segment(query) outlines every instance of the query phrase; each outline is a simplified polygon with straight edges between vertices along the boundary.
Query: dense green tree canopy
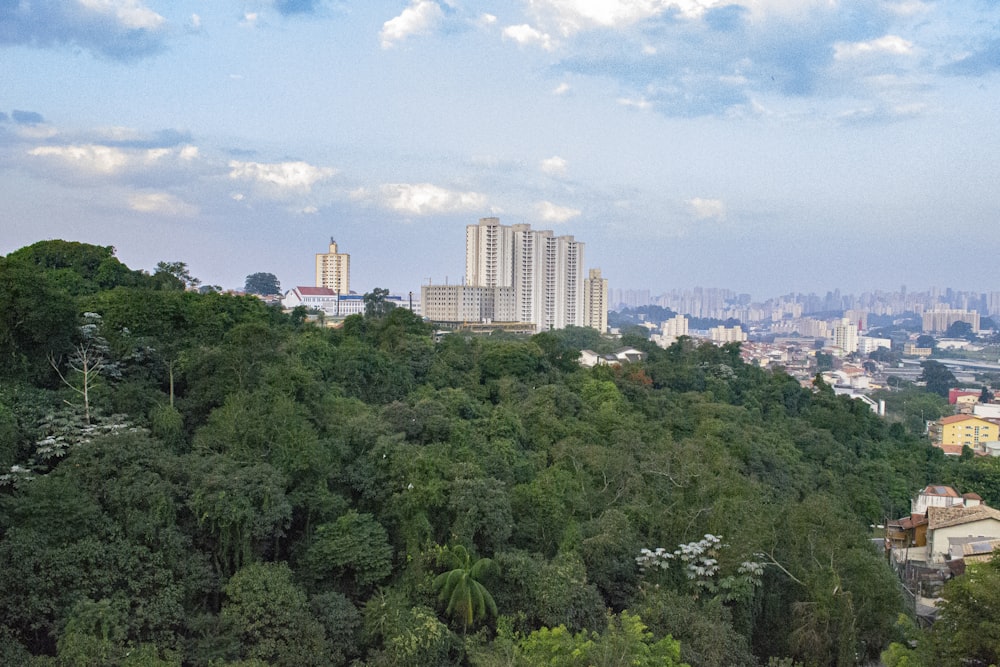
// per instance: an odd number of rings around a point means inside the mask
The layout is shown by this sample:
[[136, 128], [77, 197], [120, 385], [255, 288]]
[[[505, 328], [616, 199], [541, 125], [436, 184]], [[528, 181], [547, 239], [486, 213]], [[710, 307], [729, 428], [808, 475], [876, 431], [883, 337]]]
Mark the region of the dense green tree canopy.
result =
[[[741, 362], [738, 344], [719, 347], [684, 338], [664, 351], [639, 335], [618, 342], [578, 328], [531, 336], [449, 334], [436, 342], [428, 325], [407, 309], [386, 309], [382, 290], [369, 294], [369, 311], [327, 330], [252, 298], [194, 291], [184, 263], [166, 263], [153, 277], [122, 266], [108, 247], [45, 241], [0, 259], [0, 563], [0, 661], [20, 663], [32, 656], [74, 664], [221, 664], [514, 665], [545, 656], [551, 664], [748, 665], [774, 658], [814, 665], [851, 665], [873, 660], [899, 635], [894, 623], [902, 606], [895, 577], [869, 543], [869, 526], [908, 511], [910, 496], [927, 483], [953, 483], [1000, 503], [1000, 477], [990, 461], [948, 461], [930, 446], [917, 422], [942, 408], [940, 399], [914, 389], [897, 394], [903, 423], [888, 423], [857, 402]], [[98, 333], [108, 368], [89, 397], [91, 425], [67, 380], [81, 387], [67, 364], [73, 349]], [[649, 355], [641, 364], [584, 369], [576, 361], [581, 348], [607, 350], [622, 343], [636, 345]], [[652, 571], [636, 560], [646, 553], [677, 554]], [[952, 586], [955, 614], [976, 590]]]

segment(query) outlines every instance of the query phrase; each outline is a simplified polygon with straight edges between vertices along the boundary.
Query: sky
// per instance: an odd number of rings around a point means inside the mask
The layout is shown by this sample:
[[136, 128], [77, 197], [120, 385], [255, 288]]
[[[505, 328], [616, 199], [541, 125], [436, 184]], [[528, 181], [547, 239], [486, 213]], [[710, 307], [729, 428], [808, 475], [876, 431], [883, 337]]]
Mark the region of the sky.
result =
[[764, 298], [784, 293], [939, 287], [1000, 291], [997, 257], [1000, 239], [1000, 6], [997, 0], [515, 0], [499, 3], [469, 0], [0, 0], [0, 256], [43, 239], [62, 239], [112, 246], [130, 268], [152, 271], [159, 261], [183, 261], [201, 282], [239, 290], [250, 273], [274, 272], [284, 289], [314, 283], [314, 254], [326, 251], [331, 237], [351, 256], [351, 288], [361, 294], [379, 286], [404, 295], [426, 283], [462, 282], [465, 227], [488, 215], [583, 240], [587, 268], [600, 268], [610, 287], [662, 291], [698, 286], [726, 288]]

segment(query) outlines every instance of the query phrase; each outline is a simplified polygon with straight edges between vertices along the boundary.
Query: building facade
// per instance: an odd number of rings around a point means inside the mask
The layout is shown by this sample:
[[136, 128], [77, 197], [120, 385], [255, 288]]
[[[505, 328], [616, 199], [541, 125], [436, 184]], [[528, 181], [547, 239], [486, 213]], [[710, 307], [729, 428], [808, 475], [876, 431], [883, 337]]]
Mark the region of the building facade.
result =
[[[585, 326], [586, 318], [584, 252], [584, 244], [569, 236], [556, 236], [550, 230], [532, 230], [528, 224], [502, 225], [497, 217], [488, 217], [466, 227], [466, 263], [465, 282], [467, 287], [512, 288], [514, 298], [514, 317], [502, 321], [497, 310], [497, 321], [531, 322], [538, 332], [570, 326]], [[493, 296], [503, 302], [503, 292]], [[425, 316], [433, 319], [425, 306]], [[437, 294], [445, 301], [446, 292]], [[436, 294], [431, 290], [427, 296]]]
[[925, 333], [943, 333], [953, 324], [957, 322], [965, 322], [970, 325], [972, 333], [980, 333], [980, 317], [979, 312], [959, 309], [933, 309], [922, 314], [922, 328]]
[[423, 316], [433, 321], [456, 323], [473, 323], [508, 322], [515, 321], [515, 306], [514, 289], [510, 287], [495, 287], [456, 285], [426, 285], [421, 287], [421, 301]]
[[350, 293], [350, 255], [345, 253], [339, 253], [336, 241], [331, 238], [328, 252], [316, 254], [316, 287], [321, 287], [329, 289], [336, 293], [345, 295]]
[[593, 328], [602, 333], [606, 332], [608, 327], [608, 280], [601, 277], [601, 270], [597, 268], [589, 271], [585, 286], [585, 292], [584, 299], [585, 303], [584, 326]]
[[830, 330], [833, 346], [840, 349], [846, 354], [857, 352], [859, 343], [858, 330], [857, 321], [850, 318], [843, 318], [831, 326]]
[[971, 415], [959, 414], [940, 419], [931, 426], [931, 436], [933, 444], [942, 449], [947, 455], [960, 455], [964, 446], [974, 449], [982, 443], [1000, 441], [1000, 428], [994, 423], [985, 419]]

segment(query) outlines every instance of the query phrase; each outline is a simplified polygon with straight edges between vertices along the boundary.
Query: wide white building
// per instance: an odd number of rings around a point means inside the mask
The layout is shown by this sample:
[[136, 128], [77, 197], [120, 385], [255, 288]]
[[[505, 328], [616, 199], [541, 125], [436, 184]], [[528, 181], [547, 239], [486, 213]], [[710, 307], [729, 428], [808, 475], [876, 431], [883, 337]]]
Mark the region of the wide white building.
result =
[[472, 323], [506, 322], [515, 321], [515, 306], [514, 289], [510, 287], [495, 287], [456, 285], [426, 285], [421, 287], [421, 302], [424, 317], [437, 322]]
[[[321, 311], [325, 316], [336, 319], [356, 314], [365, 314], [364, 296], [357, 294], [339, 294], [330, 288], [305, 286], [298, 286], [285, 293], [281, 303], [284, 308], [291, 309], [302, 306], [311, 311]], [[410, 302], [399, 295], [388, 295], [385, 300], [397, 307], [411, 308]], [[414, 312], [419, 313], [420, 303], [412, 305]]]
[[747, 342], [747, 334], [740, 326], [726, 327], [722, 325], [708, 329], [710, 341], [718, 343], [741, 342]]

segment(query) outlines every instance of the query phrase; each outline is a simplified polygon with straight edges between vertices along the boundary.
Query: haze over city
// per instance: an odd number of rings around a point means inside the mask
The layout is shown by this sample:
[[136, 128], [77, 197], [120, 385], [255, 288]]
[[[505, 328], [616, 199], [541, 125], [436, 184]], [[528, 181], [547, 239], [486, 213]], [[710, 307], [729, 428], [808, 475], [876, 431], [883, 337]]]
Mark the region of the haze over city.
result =
[[239, 289], [250, 272], [272, 271], [286, 288], [313, 283], [313, 254], [324, 251], [331, 235], [352, 258], [352, 285], [363, 291], [379, 285], [399, 292], [463, 277], [464, 227], [485, 215], [573, 236], [586, 244], [586, 265], [600, 268], [613, 288], [724, 287], [759, 298], [795, 291], [924, 288], [933, 285], [988, 291], [1000, 289], [991, 272], [1000, 238], [998, 86], [1000, 5], [986, 2], [775, 0], [537, 0], [499, 4], [458, 0], [356, 3], [326, 1], [38, 0], [0, 6], [0, 48], [5, 68], [0, 90], [0, 255], [49, 237], [115, 246], [126, 265], [151, 271], [158, 261], [184, 261], [204, 283]]

